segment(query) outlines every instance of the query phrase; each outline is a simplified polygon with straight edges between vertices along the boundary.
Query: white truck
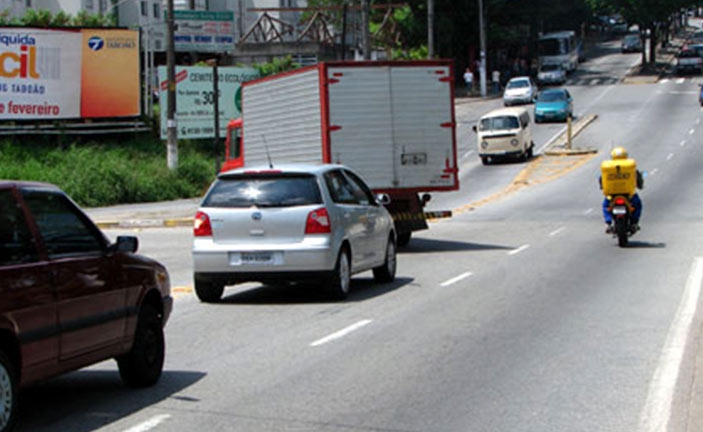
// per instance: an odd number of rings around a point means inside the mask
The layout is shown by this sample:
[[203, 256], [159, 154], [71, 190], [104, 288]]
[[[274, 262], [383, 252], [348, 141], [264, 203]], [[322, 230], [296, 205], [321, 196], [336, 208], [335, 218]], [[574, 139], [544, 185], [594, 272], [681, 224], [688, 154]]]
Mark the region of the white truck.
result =
[[406, 245], [414, 231], [428, 228], [427, 219], [451, 216], [451, 211], [423, 212], [432, 191], [453, 191], [459, 189], [453, 86], [454, 69], [452, 61], [437, 61], [365, 62], [321, 62], [316, 65], [243, 83], [241, 95], [242, 118], [229, 122], [226, 144], [226, 158], [222, 170], [265, 163], [310, 162], [345, 164], [358, 172], [376, 193], [387, 193], [392, 200], [387, 206], [394, 219], [400, 247]]

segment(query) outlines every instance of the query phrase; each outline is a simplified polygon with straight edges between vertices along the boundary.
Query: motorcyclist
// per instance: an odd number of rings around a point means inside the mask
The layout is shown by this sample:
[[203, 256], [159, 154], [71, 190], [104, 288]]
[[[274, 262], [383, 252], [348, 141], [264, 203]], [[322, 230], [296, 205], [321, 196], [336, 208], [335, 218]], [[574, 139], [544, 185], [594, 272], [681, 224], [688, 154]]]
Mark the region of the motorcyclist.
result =
[[[634, 209], [630, 216], [630, 229], [632, 233], [634, 233], [639, 230], [639, 222], [642, 211], [642, 202], [636, 191], [629, 197], [630, 202]], [[605, 195], [602, 205], [602, 209], [604, 220], [607, 226], [606, 233], [613, 233], [612, 216], [609, 211], [610, 203], [610, 195]], [[611, 160], [623, 160], [628, 159], [628, 155], [627, 150], [623, 147], [619, 146], [612, 149], [611, 154]], [[636, 189], [642, 189], [644, 185], [644, 181], [642, 173], [638, 170], [636, 170]], [[603, 188], [602, 179], [602, 175], [599, 179], [599, 185], [601, 189]]]

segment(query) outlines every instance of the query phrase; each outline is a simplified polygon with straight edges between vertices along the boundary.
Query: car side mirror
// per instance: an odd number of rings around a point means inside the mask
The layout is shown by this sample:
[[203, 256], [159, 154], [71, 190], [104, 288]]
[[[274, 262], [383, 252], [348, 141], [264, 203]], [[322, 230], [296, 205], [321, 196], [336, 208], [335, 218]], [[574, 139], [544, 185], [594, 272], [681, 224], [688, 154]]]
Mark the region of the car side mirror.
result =
[[386, 193], [380, 193], [376, 195], [376, 200], [379, 204], [386, 205], [390, 204], [391, 202], [390, 196]]
[[117, 252], [128, 253], [135, 253], [138, 249], [139, 242], [137, 236], [118, 236], [116, 242], [113, 249]]

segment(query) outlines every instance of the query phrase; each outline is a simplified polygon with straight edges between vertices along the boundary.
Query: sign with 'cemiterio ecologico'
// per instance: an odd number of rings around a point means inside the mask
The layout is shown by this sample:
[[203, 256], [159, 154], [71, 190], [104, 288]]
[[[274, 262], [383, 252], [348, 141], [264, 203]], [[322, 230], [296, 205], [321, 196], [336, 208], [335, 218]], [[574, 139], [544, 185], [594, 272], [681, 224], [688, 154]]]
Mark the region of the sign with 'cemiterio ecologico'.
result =
[[137, 31], [118, 29], [87, 29], [63, 30], [24, 28], [0, 28], [0, 120], [33, 120], [83, 118], [98, 118], [140, 116], [139, 36]]
[[[179, 139], [200, 138], [215, 138], [214, 110], [214, 75], [212, 67], [187, 66], [177, 66], [175, 70], [176, 118]], [[241, 83], [258, 77], [258, 70], [251, 68], [229, 67], [218, 67], [218, 75], [220, 138], [226, 137], [226, 126], [228, 121], [241, 116]], [[167, 68], [161, 65], [158, 69], [160, 87], [161, 139], [167, 139], [167, 115], [168, 91]]]

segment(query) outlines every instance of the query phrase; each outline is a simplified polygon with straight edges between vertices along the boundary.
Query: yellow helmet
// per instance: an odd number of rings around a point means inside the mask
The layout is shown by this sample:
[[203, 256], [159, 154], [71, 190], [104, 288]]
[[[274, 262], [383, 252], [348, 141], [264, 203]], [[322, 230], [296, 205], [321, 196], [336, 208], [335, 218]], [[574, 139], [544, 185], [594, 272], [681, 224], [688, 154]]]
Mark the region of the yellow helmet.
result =
[[618, 159], [627, 159], [628, 155], [627, 151], [624, 147], [618, 146], [620, 147], [615, 147], [611, 152], [611, 157], [613, 160]]

